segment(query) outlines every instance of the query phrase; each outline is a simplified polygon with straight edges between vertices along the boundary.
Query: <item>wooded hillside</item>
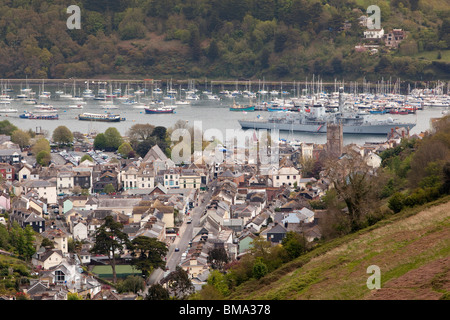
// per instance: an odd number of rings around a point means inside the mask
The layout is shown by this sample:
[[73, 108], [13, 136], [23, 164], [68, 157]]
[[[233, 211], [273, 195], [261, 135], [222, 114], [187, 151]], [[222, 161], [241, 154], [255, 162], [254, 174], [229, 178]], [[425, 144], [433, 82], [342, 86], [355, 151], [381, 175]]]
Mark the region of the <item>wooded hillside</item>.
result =
[[[0, 77], [5, 78], [135, 77], [222, 78], [234, 78], [303, 79], [314, 74], [327, 78], [357, 78], [378, 79], [383, 75], [415, 80], [429, 80], [448, 77], [450, 66], [450, 4], [444, 0], [373, 0], [186, 0], [100, 0], [96, 1], [34, 0], [2, 0], [0, 4]], [[376, 55], [355, 51], [355, 46], [361, 43], [365, 28], [358, 23], [358, 18], [366, 14], [367, 7], [374, 4], [381, 8], [381, 26], [387, 31], [397, 27], [409, 32], [408, 37], [397, 50], [389, 51], [382, 48]], [[65, 24], [68, 17], [67, 6], [77, 4], [81, 9], [81, 30], [69, 30]], [[344, 31], [343, 26], [346, 21], [351, 23]]]

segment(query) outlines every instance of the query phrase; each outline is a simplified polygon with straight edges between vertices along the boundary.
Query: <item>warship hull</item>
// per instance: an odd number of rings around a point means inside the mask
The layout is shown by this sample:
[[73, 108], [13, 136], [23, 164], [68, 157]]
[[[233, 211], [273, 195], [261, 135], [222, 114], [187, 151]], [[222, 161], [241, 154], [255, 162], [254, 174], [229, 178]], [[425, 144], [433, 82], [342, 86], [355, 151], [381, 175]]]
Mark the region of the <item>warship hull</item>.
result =
[[[284, 123], [264, 121], [258, 121], [238, 120], [243, 130], [244, 129], [261, 129], [297, 132], [320, 133], [327, 133], [327, 123], [323, 121], [318, 121], [315, 123], [306, 124], [296, 123]], [[411, 129], [417, 124], [414, 123], [383, 123], [379, 124], [372, 124], [350, 125], [343, 124], [343, 134], [355, 134], [378, 135], [386, 135], [391, 132], [392, 129], [403, 127]]]

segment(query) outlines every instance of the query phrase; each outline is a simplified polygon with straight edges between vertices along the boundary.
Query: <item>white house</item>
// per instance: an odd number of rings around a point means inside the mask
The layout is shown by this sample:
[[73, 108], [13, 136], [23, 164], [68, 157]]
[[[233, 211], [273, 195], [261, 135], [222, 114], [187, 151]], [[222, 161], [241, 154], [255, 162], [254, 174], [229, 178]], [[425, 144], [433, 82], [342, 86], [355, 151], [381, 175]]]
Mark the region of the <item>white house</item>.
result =
[[46, 199], [48, 204], [56, 204], [57, 202], [57, 192], [56, 185], [45, 180], [37, 180], [33, 181], [26, 181], [22, 184], [23, 190], [25, 194], [31, 191], [34, 191], [38, 193], [39, 197], [39, 198], [43, 198]]
[[52, 250], [47, 250], [43, 252], [37, 252], [32, 258], [32, 264], [37, 267], [40, 266], [45, 270], [47, 270], [58, 265], [62, 262], [64, 258], [62, 253], [60, 250], [54, 249], [50, 249]]
[[166, 170], [164, 174], [164, 187], [169, 188], [180, 188], [179, 182], [180, 178], [180, 174], [178, 169], [177, 171], [175, 168], [171, 168], [167, 170]]
[[132, 162], [120, 171], [120, 179], [124, 190], [135, 189], [137, 188], [137, 180], [138, 168], [135, 163]]
[[70, 193], [74, 186], [74, 177], [73, 172], [63, 171], [65, 172], [58, 172], [57, 177], [57, 189], [58, 193], [63, 193], [67, 194]]
[[189, 188], [200, 189], [201, 183], [201, 176], [193, 170], [189, 169], [186, 169], [181, 171], [181, 175], [179, 179], [180, 187], [183, 188]]
[[366, 156], [366, 161], [367, 165], [373, 168], [379, 168], [381, 165], [382, 160], [381, 157], [376, 154], [372, 152]]
[[86, 224], [82, 222], [77, 222], [73, 227], [73, 239], [78, 240], [84, 240], [88, 238], [88, 228]]
[[42, 233], [42, 236], [47, 238], [53, 241], [55, 248], [61, 251], [64, 256], [68, 253], [68, 242], [69, 234], [68, 234], [64, 231], [60, 229], [48, 229]]
[[293, 167], [283, 167], [279, 169], [277, 173], [273, 175], [273, 186], [276, 187], [280, 187], [284, 185], [287, 186], [294, 186], [294, 183], [299, 184], [300, 182], [301, 175], [299, 171]]
[[152, 168], [141, 167], [137, 174], [137, 176], [136, 185], [138, 189], [151, 188], [155, 187], [155, 179]]
[[305, 159], [312, 159], [313, 157], [313, 153], [314, 145], [311, 143], [302, 143], [301, 146], [301, 150], [302, 158]]
[[27, 164], [23, 164], [25, 165], [19, 170], [17, 174], [18, 176], [18, 181], [21, 182], [25, 180], [39, 180], [39, 176], [36, 171], [36, 170], [33, 169], [31, 165]]
[[382, 39], [384, 36], [384, 29], [382, 28], [380, 29], [369, 29], [365, 31], [364, 32], [364, 38], [369, 39]]

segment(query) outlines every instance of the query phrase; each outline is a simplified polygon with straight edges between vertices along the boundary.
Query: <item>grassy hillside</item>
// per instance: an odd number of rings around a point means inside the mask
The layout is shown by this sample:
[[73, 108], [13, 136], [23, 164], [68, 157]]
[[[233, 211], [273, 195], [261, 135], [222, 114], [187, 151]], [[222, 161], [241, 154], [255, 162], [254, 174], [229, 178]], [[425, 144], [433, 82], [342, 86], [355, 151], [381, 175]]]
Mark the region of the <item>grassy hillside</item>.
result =
[[[449, 299], [450, 289], [450, 197], [446, 197], [430, 205], [408, 210], [356, 233], [330, 242], [289, 263], [259, 280], [253, 280], [241, 286], [231, 295], [230, 299], [399, 299]], [[366, 281], [371, 274], [365, 273], [369, 265], [378, 265], [381, 270], [381, 289], [372, 291], [367, 288]]]

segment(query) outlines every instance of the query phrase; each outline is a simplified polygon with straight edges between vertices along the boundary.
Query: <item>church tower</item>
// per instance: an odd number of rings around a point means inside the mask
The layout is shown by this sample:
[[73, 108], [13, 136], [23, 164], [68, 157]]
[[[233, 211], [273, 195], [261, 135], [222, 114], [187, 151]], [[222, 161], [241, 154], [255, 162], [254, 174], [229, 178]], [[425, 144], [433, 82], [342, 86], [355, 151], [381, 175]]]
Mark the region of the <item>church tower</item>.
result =
[[342, 155], [343, 151], [343, 127], [341, 123], [337, 124], [331, 123], [327, 123], [327, 136], [326, 151], [328, 156], [331, 157], [338, 157]]

